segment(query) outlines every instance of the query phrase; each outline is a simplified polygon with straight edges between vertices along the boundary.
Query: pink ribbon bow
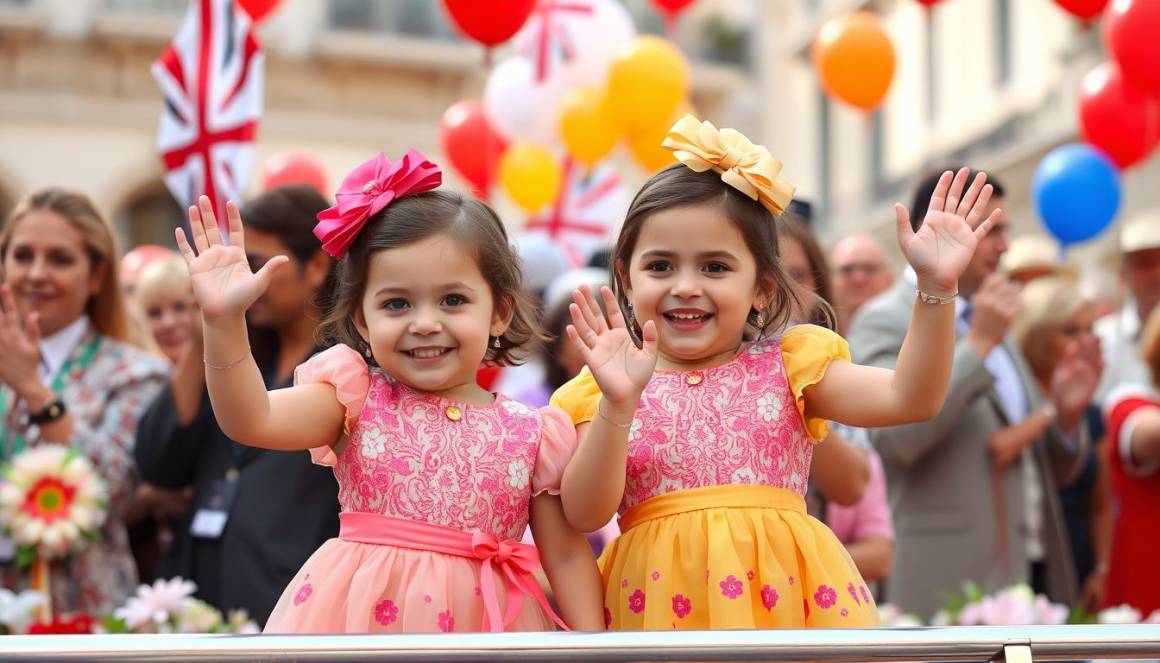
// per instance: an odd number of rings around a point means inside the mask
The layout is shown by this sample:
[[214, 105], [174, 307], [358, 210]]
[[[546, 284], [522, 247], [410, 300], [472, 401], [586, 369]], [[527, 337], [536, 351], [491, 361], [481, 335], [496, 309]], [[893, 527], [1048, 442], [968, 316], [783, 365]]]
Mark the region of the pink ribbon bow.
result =
[[[514, 623], [519, 614], [525, 595], [531, 596], [559, 627], [565, 630], [570, 630], [553, 610], [535, 578], [535, 571], [539, 565], [539, 556], [535, 547], [508, 540], [500, 540], [493, 535], [481, 532], [473, 532], [471, 538], [471, 549], [474, 556], [481, 561], [481, 590], [489, 631], [501, 632]], [[507, 609], [501, 621], [499, 603], [492, 571], [493, 565], [498, 566], [499, 573], [504, 577], [507, 590]]]
[[392, 163], [382, 152], [357, 167], [345, 177], [336, 195], [336, 205], [317, 214], [318, 222], [313, 232], [322, 242], [324, 251], [337, 259], [345, 254], [370, 217], [383, 209], [398, 198], [435, 189], [442, 184], [442, 170], [416, 150], [410, 148], [399, 161]]

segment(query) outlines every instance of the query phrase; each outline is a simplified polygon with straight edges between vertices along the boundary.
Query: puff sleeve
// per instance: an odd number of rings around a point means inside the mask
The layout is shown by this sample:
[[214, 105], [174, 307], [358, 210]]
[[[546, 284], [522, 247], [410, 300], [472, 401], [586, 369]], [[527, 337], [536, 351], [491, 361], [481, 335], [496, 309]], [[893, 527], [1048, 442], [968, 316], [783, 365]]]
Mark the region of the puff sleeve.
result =
[[[349, 433], [361, 412], [370, 387], [369, 368], [360, 354], [347, 345], [336, 345], [312, 357], [296, 368], [294, 375], [294, 385], [301, 385], [315, 383], [330, 383], [335, 389], [338, 400], [344, 406], [346, 413], [344, 424], [344, 432]], [[312, 459], [316, 464], [333, 467], [337, 462], [337, 458], [330, 444], [310, 449]]]

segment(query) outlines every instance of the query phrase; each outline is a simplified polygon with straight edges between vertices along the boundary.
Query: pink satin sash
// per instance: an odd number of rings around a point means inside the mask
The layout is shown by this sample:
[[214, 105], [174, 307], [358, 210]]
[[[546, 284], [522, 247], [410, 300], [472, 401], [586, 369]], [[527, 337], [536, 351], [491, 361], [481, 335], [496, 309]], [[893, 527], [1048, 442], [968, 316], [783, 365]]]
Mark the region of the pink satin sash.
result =
[[[489, 630], [496, 633], [506, 630], [517, 618], [525, 596], [531, 596], [556, 624], [565, 630], [571, 630], [552, 609], [535, 576], [535, 570], [540, 565], [536, 547], [511, 540], [502, 540], [488, 533], [463, 531], [423, 522], [377, 514], [344, 511], [340, 516], [340, 540], [435, 552], [482, 561], [480, 586]], [[508, 597], [507, 609], [502, 619], [493, 571], [493, 567], [504, 578]]]

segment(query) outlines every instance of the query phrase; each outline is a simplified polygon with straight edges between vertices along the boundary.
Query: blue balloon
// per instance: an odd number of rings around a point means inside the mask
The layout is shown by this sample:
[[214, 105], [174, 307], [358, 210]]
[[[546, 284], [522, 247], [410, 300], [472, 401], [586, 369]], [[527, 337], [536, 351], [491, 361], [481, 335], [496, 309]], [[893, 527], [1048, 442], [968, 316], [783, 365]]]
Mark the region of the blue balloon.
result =
[[1102, 152], [1085, 143], [1074, 143], [1058, 147], [1048, 153], [1038, 166], [1034, 175], [1032, 191], [1037, 210], [1048, 231], [1064, 245], [1086, 241], [1098, 235], [1110, 225], [1119, 209], [1121, 197], [1121, 185], [1119, 173], [1113, 161]]

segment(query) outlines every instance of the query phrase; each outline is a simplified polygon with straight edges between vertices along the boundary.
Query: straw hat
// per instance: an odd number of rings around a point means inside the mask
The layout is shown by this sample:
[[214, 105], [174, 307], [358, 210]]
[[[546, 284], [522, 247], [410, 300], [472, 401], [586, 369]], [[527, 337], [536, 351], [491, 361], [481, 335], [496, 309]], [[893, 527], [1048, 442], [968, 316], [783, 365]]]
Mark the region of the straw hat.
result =
[[1120, 249], [1122, 253], [1130, 253], [1144, 250], [1160, 248], [1160, 210], [1151, 210], [1133, 218], [1122, 227], [1120, 235]]
[[1003, 271], [1009, 274], [1014, 274], [1034, 270], [1042, 270], [1058, 273], [1064, 271], [1065, 266], [1061, 257], [1060, 246], [1053, 240], [1047, 237], [1039, 235], [1026, 235], [1014, 239], [1010, 242], [1007, 250], [1001, 258], [1000, 266]]

